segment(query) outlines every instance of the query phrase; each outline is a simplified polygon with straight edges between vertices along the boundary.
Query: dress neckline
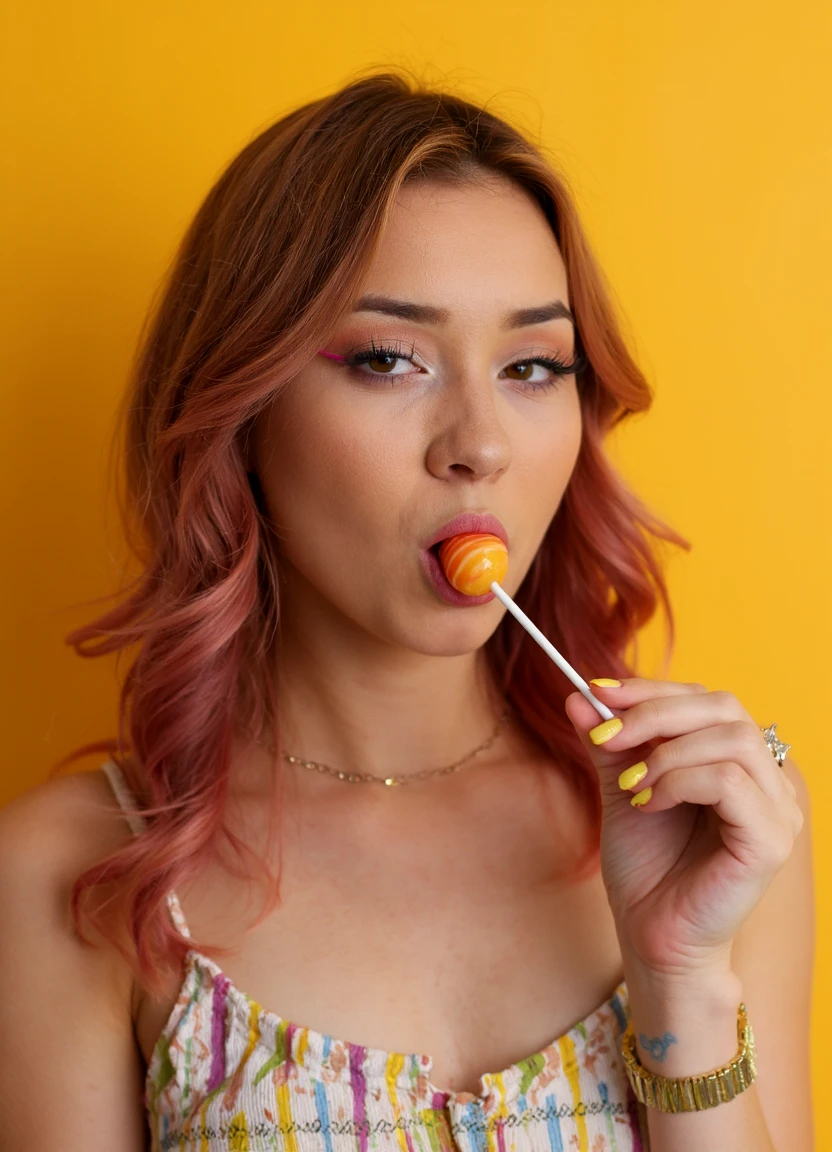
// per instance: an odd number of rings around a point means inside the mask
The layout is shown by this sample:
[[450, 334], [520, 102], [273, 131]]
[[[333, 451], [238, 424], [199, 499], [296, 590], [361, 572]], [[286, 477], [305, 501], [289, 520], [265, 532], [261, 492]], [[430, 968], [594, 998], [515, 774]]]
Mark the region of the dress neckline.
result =
[[[539, 1072], [562, 1075], [577, 1084], [579, 1061], [591, 1071], [595, 1059], [610, 1059], [611, 1022], [622, 1035], [629, 1017], [629, 992], [624, 978], [596, 1008], [538, 1051], [499, 1071], [481, 1074], [478, 1094], [439, 1089], [431, 1081], [433, 1059], [427, 1054], [395, 1052], [343, 1040], [289, 1020], [262, 1005], [238, 987], [212, 958], [190, 946], [186, 951], [183, 976], [174, 1004], [152, 1048], [145, 1080], [145, 1101], [154, 1101], [160, 1072], [174, 1071], [180, 1057], [171, 1043], [207, 983], [212, 984], [211, 1067], [208, 1085], [220, 1086], [225, 1065], [223, 1040], [229, 1027], [243, 1054], [242, 1065], [256, 1046], [266, 1051], [267, 1057], [254, 1076], [255, 1083], [280, 1064], [300, 1065], [320, 1080], [372, 1087], [376, 1091], [398, 1087], [428, 1107], [443, 1108], [450, 1102], [481, 1105], [484, 1112], [503, 1107], [525, 1091]], [[135, 835], [147, 824], [142, 814], [131, 809], [131, 794], [119, 765], [111, 758], [101, 766]], [[167, 902], [173, 924], [185, 940], [191, 935], [174, 891], [167, 892]], [[225, 1021], [226, 1004], [231, 1006], [230, 1021]]]
[[149, 1092], [176, 1032], [188, 1015], [189, 1008], [207, 987], [213, 986], [213, 1023], [224, 1026], [212, 1028], [212, 1038], [225, 1035], [224, 1015], [227, 1003], [232, 1011], [228, 1027], [237, 1032], [247, 1055], [257, 1046], [269, 1053], [269, 1069], [282, 1062], [299, 1064], [318, 1079], [354, 1084], [357, 1080], [374, 1089], [388, 1090], [394, 1084], [433, 1108], [444, 1108], [450, 1099], [460, 1104], [478, 1102], [486, 1112], [523, 1094], [532, 1078], [546, 1067], [569, 1065], [567, 1075], [576, 1074], [578, 1057], [596, 1050], [608, 1053], [609, 1023], [615, 1019], [619, 1033], [623, 1033], [629, 1013], [629, 999], [626, 979], [622, 979], [597, 1007], [539, 1050], [499, 1071], [481, 1074], [478, 1093], [441, 1089], [431, 1082], [433, 1059], [428, 1054], [395, 1052], [342, 1039], [287, 1019], [265, 1007], [234, 984], [221, 967], [207, 955], [189, 947], [184, 961], [184, 974], [175, 1003], [153, 1047], [144, 1085]]

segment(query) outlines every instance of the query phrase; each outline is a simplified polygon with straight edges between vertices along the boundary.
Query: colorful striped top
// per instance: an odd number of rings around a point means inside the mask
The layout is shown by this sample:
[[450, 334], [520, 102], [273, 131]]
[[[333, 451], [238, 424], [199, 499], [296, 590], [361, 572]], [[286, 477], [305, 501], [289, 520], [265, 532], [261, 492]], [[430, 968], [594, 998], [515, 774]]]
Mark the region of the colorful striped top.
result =
[[[546, 1047], [502, 1071], [482, 1074], [479, 1094], [441, 1090], [432, 1083], [430, 1056], [391, 1052], [336, 1038], [287, 1020], [265, 1008], [235, 986], [211, 958], [189, 948], [178, 998], [156, 1043], [147, 1069], [144, 1098], [152, 1152], [260, 1152], [268, 1149], [283, 1152], [650, 1152], [645, 1114], [626, 1078], [620, 1046], [628, 1018], [628, 995], [624, 980], [604, 1003]], [[102, 767], [121, 807], [136, 806], [120, 768], [110, 759]], [[187, 939], [191, 936], [174, 891], [166, 899], [173, 923]], [[126, 812], [133, 833], [146, 826], [142, 817]]]

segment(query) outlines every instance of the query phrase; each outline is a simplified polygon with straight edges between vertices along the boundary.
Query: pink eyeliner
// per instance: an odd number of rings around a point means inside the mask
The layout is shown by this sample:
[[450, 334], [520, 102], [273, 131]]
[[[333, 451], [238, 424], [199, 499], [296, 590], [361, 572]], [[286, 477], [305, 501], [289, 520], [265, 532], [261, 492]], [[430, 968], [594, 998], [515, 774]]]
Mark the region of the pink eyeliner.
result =
[[319, 355], [325, 356], [331, 359], [335, 360], [344, 361], [346, 357], [339, 355], [330, 353], [326, 351], [323, 350], [319, 351]]

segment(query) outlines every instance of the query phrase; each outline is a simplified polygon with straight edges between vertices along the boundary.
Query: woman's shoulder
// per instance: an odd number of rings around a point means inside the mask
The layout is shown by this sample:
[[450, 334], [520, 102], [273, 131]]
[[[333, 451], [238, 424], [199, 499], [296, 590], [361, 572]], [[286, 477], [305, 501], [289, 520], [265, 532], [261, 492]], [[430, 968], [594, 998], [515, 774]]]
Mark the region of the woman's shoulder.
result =
[[[92, 947], [78, 936], [71, 916], [70, 891], [77, 876], [122, 844], [130, 834], [102, 771], [83, 771], [62, 775], [31, 787], [0, 808], [0, 1028], [0, 1034], [13, 1035], [16, 1040], [0, 1058], [0, 1108], [15, 1115], [23, 1147], [58, 1147], [67, 1128], [78, 1131], [77, 1147], [142, 1147], [141, 1062], [133, 1033], [134, 974], [115, 946], [88, 931]], [[47, 1089], [51, 1108], [41, 1107]], [[65, 1037], [67, 1043], [53, 1043], [54, 1035]], [[90, 1117], [97, 1116], [93, 1135]]]
[[23, 873], [30, 882], [49, 877], [66, 881], [121, 845], [131, 834], [104, 771], [97, 769], [63, 774], [37, 784], [24, 791], [0, 808], [0, 874], [8, 879]]
[[35, 952], [66, 949], [91, 970], [108, 972], [110, 987], [115, 982], [117, 997], [127, 991], [129, 1005], [132, 1001], [132, 973], [115, 947], [91, 930], [88, 934], [98, 948], [85, 948], [77, 935], [71, 916], [70, 895], [73, 883], [80, 874], [125, 843], [132, 836], [103, 770], [70, 772], [32, 786], [0, 808], [0, 920], [19, 942], [26, 941]]

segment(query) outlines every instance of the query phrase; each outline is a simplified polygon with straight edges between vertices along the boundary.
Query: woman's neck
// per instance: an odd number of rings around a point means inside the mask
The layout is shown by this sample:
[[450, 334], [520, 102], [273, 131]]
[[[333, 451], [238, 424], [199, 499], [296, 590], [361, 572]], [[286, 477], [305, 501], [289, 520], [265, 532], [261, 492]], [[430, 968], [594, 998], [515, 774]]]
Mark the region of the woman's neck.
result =
[[505, 705], [478, 669], [475, 654], [458, 657], [422, 657], [409, 652], [406, 659], [361, 666], [361, 661], [330, 659], [319, 663], [307, 657], [286, 662], [277, 679], [278, 719], [283, 752], [323, 762], [340, 771], [381, 776], [403, 776], [452, 764], [489, 738]]

